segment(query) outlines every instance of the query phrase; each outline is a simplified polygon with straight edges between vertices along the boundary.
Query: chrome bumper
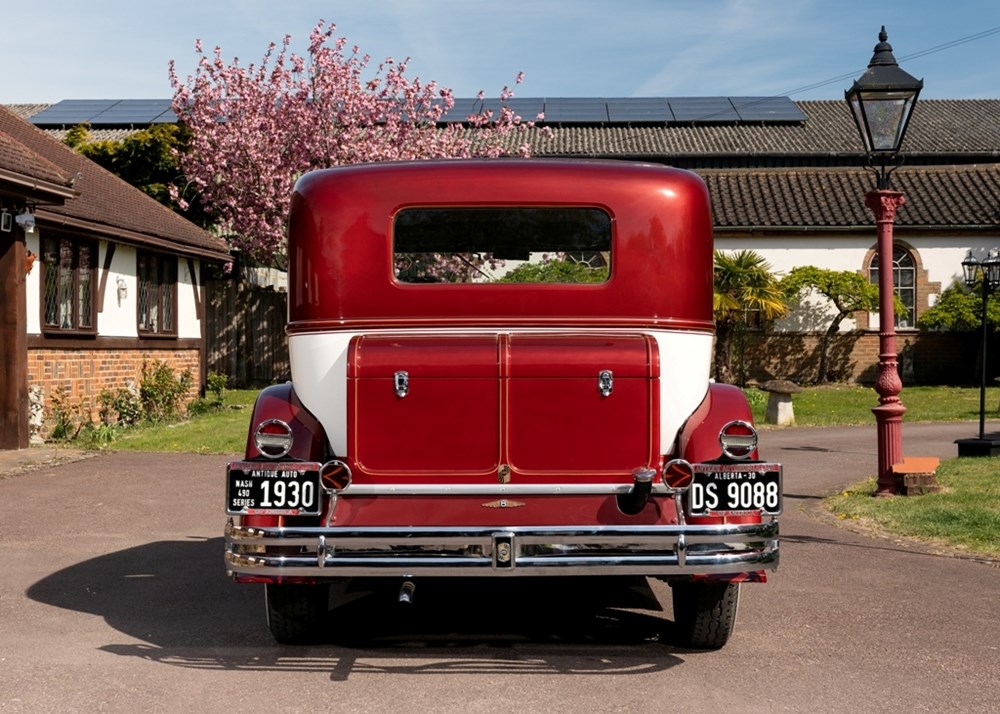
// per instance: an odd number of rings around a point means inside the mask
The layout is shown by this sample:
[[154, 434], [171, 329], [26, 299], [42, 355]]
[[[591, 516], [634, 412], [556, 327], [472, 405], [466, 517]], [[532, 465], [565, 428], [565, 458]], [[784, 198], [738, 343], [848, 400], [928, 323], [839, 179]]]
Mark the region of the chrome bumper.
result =
[[229, 575], [325, 578], [365, 576], [442, 576], [672, 575], [727, 574], [777, 569], [778, 561], [778, 524], [776, 520], [758, 524], [722, 525], [617, 526], [428, 527], [422, 528], [382, 527], [345, 528], [315, 527], [255, 528], [235, 525], [230, 519], [225, 531], [225, 562]]

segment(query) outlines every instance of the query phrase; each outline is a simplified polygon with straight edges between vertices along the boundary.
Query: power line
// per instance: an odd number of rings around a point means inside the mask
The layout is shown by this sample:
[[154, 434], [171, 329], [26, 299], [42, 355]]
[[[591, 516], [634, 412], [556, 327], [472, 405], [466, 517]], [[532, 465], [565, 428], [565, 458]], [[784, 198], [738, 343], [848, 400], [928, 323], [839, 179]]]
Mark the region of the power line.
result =
[[[922, 57], [990, 36], [1000, 34], [1000, 26], [998, 26], [964, 37], [909, 54], [901, 57], [899, 61], [906, 61]], [[856, 78], [865, 69], [861, 69], [798, 88], [786, 93], [781, 96], [790, 96], [828, 85]]]

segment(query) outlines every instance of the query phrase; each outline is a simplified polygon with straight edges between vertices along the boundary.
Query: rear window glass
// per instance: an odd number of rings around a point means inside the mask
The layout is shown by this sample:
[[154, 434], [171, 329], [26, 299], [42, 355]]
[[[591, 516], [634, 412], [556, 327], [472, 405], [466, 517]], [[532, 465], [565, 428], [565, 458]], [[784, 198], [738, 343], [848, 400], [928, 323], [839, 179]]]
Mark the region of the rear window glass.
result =
[[602, 209], [586, 207], [433, 207], [402, 210], [396, 215], [393, 232], [394, 278], [403, 283], [495, 284], [500, 283], [603, 283], [609, 278], [612, 240], [611, 217]]

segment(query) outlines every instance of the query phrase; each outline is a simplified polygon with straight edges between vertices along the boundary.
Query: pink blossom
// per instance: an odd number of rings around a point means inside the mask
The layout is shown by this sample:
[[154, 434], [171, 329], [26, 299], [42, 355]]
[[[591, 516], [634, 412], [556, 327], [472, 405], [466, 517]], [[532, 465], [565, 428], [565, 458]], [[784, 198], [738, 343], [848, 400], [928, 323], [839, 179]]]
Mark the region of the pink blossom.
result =
[[[171, 60], [168, 73], [174, 93], [172, 108], [192, 132], [188, 148], [179, 158], [189, 184], [182, 193], [197, 192], [202, 206], [214, 216], [219, 230], [232, 246], [259, 260], [280, 265], [285, 262], [285, 224], [288, 200], [295, 180], [310, 170], [352, 163], [446, 157], [499, 156], [510, 151], [523, 156], [531, 154], [527, 141], [516, 146], [507, 136], [531, 127], [503, 105], [498, 117], [488, 110], [467, 118], [471, 133], [460, 124], [437, 125], [443, 113], [455, 106], [452, 90], [407, 75], [409, 58], [401, 62], [388, 58], [372, 70], [369, 56], [335, 36], [336, 26], [320, 20], [311, 32], [305, 57], [291, 52], [291, 36], [269, 45], [259, 65], [242, 66], [236, 58], [226, 63], [219, 46], [207, 57], [200, 39], [194, 44], [198, 60], [195, 74], [181, 81]], [[500, 95], [503, 104], [513, 93], [505, 86]], [[518, 73], [515, 84], [523, 82], [523, 73]]]

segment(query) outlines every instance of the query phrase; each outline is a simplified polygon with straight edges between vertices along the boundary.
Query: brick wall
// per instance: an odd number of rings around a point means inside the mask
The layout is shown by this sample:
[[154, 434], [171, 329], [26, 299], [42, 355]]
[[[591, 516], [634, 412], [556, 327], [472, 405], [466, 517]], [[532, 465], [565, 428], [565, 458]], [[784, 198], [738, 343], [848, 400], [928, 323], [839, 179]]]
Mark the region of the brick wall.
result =
[[[974, 333], [901, 332], [896, 334], [896, 348], [898, 355], [898, 368], [905, 384], [978, 384], [980, 372], [981, 336]], [[819, 335], [792, 333], [755, 333], [748, 336], [744, 361], [747, 380], [765, 381], [774, 378], [786, 378], [802, 384], [814, 383], [818, 369]], [[835, 336], [830, 350], [830, 367], [834, 381], [873, 384], [876, 378], [879, 352], [879, 336], [875, 332], [857, 331]], [[999, 355], [1000, 341], [994, 336], [989, 346], [988, 380], [992, 380], [1000, 370], [1000, 365], [994, 355]], [[739, 366], [734, 363], [734, 369], [739, 373]]]
[[53, 393], [60, 388], [64, 389], [70, 406], [79, 410], [79, 414], [84, 418], [89, 414], [94, 421], [98, 419], [98, 395], [105, 389], [114, 391], [140, 381], [144, 362], [150, 365], [157, 361], [163, 361], [178, 375], [189, 368], [194, 381], [186, 402], [198, 396], [198, 387], [202, 382], [198, 349], [152, 350], [126, 349], [47, 349], [28, 349], [28, 385], [39, 385], [43, 391], [46, 415], [50, 413]]

